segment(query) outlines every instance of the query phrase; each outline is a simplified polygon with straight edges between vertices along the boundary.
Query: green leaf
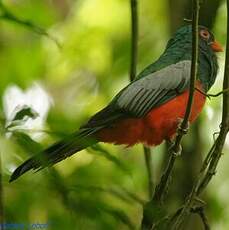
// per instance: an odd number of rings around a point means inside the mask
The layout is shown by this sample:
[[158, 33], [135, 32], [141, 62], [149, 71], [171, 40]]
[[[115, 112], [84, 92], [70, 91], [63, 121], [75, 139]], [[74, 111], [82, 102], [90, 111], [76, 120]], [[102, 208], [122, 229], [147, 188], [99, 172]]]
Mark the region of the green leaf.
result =
[[13, 131], [12, 137], [17, 143], [18, 144], [22, 147], [25, 152], [29, 152], [30, 154], [34, 154], [40, 152], [42, 150], [42, 146], [37, 142], [35, 141], [26, 134], [24, 133], [15, 131], [14, 133]]
[[127, 173], [129, 173], [129, 170], [125, 164], [116, 157], [110, 153], [104, 148], [99, 144], [96, 144], [94, 145], [89, 148], [87, 148], [87, 151], [90, 153], [96, 154], [101, 156], [101, 155], [107, 159], [108, 160], [112, 162], [117, 166], [123, 171]]
[[78, 185], [74, 185], [71, 190], [76, 191], [87, 191], [95, 193], [95, 192], [102, 193], [107, 193], [124, 201], [127, 203], [133, 203], [133, 201], [142, 205], [144, 204], [144, 201], [140, 199], [142, 198], [137, 197], [137, 195], [133, 194], [130, 192], [123, 189], [119, 190], [119, 189], [110, 188], [106, 188], [98, 186], [88, 185], [80, 185], [76, 184]]

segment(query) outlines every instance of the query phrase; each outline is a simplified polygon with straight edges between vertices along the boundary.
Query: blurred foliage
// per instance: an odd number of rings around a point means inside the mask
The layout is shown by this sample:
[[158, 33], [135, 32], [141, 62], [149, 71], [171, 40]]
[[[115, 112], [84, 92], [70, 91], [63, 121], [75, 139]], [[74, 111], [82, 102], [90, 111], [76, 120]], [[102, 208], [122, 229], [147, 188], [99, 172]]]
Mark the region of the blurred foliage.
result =
[[[57, 46], [53, 40], [46, 36], [42, 36], [18, 23], [0, 17], [0, 66], [1, 70], [0, 91], [1, 98], [7, 87], [15, 83], [24, 90], [28, 89], [35, 81], [41, 84], [52, 98], [54, 103], [49, 112], [42, 137], [36, 143], [27, 131], [14, 130], [10, 135], [6, 135], [2, 102], [1, 109], [2, 124], [0, 142], [3, 165], [5, 219], [6, 223], [48, 223], [50, 229], [135, 229], [140, 225], [142, 213], [142, 204], [147, 198], [147, 177], [141, 145], [130, 148], [105, 144], [81, 152], [53, 167], [36, 173], [29, 173], [13, 183], [8, 184], [9, 176], [14, 168], [31, 155], [54, 141], [75, 130], [91, 115], [103, 107], [128, 81], [130, 58], [130, 12], [128, 0], [40, 0], [7, 0], [2, 1], [10, 12], [21, 20], [28, 21], [46, 31], [60, 42], [61, 48]], [[140, 21], [139, 54], [138, 71], [153, 61], [161, 54], [170, 36], [171, 26], [171, 1], [167, 0], [159, 1], [142, 0], [139, 4]], [[219, 171], [210, 186], [207, 194], [208, 200], [207, 210], [213, 229], [229, 229], [229, 207], [228, 196], [229, 182], [227, 178], [229, 157], [226, 153], [220, 165]], [[218, 129], [221, 113], [221, 97], [209, 101], [199, 120], [202, 153], [205, 154], [213, 141], [212, 134]], [[226, 31], [225, 30], [226, 16], [225, 3], [219, 7], [213, 30], [219, 41], [224, 44]], [[164, 146], [159, 146], [153, 150], [154, 181], [158, 181], [161, 172], [164, 150]], [[185, 138], [185, 143], [191, 148], [197, 141], [194, 135], [190, 135]], [[217, 92], [221, 89], [222, 76], [220, 72], [217, 82], [211, 92]], [[19, 114], [34, 120], [32, 110], [25, 110]], [[180, 200], [172, 200], [171, 208], [179, 205]], [[229, 138], [224, 151], [228, 154], [229, 144]], [[219, 58], [222, 70], [223, 54]]]

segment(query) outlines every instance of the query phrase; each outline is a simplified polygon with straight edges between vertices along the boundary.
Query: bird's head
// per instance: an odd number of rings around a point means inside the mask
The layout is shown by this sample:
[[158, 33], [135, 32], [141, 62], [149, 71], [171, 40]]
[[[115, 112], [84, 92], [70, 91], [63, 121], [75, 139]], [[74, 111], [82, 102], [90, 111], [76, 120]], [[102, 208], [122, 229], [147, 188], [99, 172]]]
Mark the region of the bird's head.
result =
[[[180, 47], [183, 51], [184, 48], [187, 51], [191, 51], [192, 37], [192, 26], [190, 25], [186, 25], [188, 26], [184, 26], [177, 30], [175, 34], [172, 39], [168, 42], [167, 47], [168, 48]], [[198, 30], [199, 32], [199, 48], [202, 50], [207, 50], [211, 52], [222, 52], [223, 50], [222, 46], [220, 44], [215, 38], [213, 34], [208, 28], [203, 26], [199, 26]]]
[[[216, 52], [222, 52], [223, 49], [219, 42], [215, 38], [212, 32], [208, 28], [203, 26], [198, 26], [199, 40], [199, 59], [198, 76], [204, 85], [207, 92], [215, 81], [218, 70], [218, 64], [216, 54]], [[167, 57], [175, 63], [179, 61], [186, 60], [192, 60], [192, 25], [187, 25], [178, 29], [172, 39], [170, 39], [168, 43], [165, 51], [162, 57]]]
[[207, 28], [203, 26], [199, 26], [199, 31], [200, 45], [200, 47], [202, 43], [202, 46], [208, 46], [215, 52], [222, 52], [223, 50], [222, 46], [215, 38], [212, 32]]

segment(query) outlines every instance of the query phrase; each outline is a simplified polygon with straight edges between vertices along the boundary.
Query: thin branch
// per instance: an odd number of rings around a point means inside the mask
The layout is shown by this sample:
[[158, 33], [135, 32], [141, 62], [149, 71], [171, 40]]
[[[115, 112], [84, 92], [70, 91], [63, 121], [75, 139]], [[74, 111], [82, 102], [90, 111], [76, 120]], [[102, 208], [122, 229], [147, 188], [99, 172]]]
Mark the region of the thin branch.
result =
[[184, 134], [186, 134], [186, 131], [188, 127], [188, 122], [191, 112], [193, 102], [195, 87], [195, 82], [197, 73], [198, 65], [198, 61], [197, 63], [198, 57], [198, 30], [199, 10], [199, 2], [198, 0], [194, 0], [193, 3], [193, 10], [192, 29], [192, 56], [191, 73], [190, 82], [189, 93], [189, 97], [188, 101], [184, 118], [180, 126], [179, 128], [178, 126], [178, 131], [177, 135], [173, 149], [176, 155], [179, 151], [181, 140]]
[[[208, 219], [205, 212], [204, 207], [203, 205], [206, 205], [204, 204], [200, 206], [198, 206], [190, 208], [190, 213], [194, 213], [199, 215], [204, 226], [204, 230], [210, 230], [210, 226], [208, 220]], [[183, 206], [181, 207], [177, 210], [175, 214], [170, 217], [170, 223], [172, 223], [180, 214], [182, 212]]]
[[223, 91], [226, 93], [223, 93], [223, 106], [222, 119], [220, 132], [218, 137], [215, 143], [214, 144], [214, 149], [211, 156], [211, 160], [207, 171], [205, 176], [202, 180], [198, 188], [198, 193], [202, 192], [206, 187], [212, 178], [213, 175], [215, 175], [217, 166], [222, 154], [223, 147], [226, 139], [226, 137], [229, 131], [229, 90], [228, 92], [229, 86], [229, 36], [228, 38], [229, 32], [229, 0], [227, 0], [227, 39], [226, 52], [225, 67], [224, 78], [223, 87]]
[[[184, 119], [180, 127], [180, 131], [187, 129], [188, 121], [191, 111], [193, 99], [195, 88], [195, 81], [197, 72], [198, 48], [198, 29], [199, 11], [200, 3], [199, 5], [199, 0], [194, 0], [193, 3], [193, 9], [192, 30], [192, 57], [191, 74], [190, 89], [189, 94], [189, 98], [187, 107]], [[172, 224], [172, 229], [179, 229], [181, 225], [182, 225], [185, 218], [190, 209], [190, 208], [192, 204], [193, 203], [187, 202], [184, 207], [179, 214], [178, 217], [175, 222], [173, 226]], [[174, 152], [176, 153], [178, 152], [178, 148], [180, 144], [183, 134], [184, 136], [183, 132], [178, 132], [175, 143], [174, 148]]]
[[152, 166], [152, 155], [151, 151], [149, 147], [143, 146], [144, 147], [144, 151], [145, 161], [148, 177], [148, 182], [149, 198], [151, 199], [152, 196], [154, 191], [154, 187]]
[[160, 182], [157, 187], [154, 196], [154, 200], [156, 200], [160, 202], [162, 202], [164, 194], [166, 191], [172, 171], [177, 155], [179, 155], [181, 151], [181, 142], [183, 135], [187, 134], [189, 116], [190, 116], [192, 107], [195, 88], [195, 83], [198, 66], [197, 59], [198, 61], [198, 29], [199, 7], [199, 2], [200, 1], [196, 0], [194, 5], [193, 3], [193, 15], [192, 24], [193, 22], [192, 31], [192, 38], [193, 42], [192, 49], [192, 55], [191, 74], [190, 81], [189, 96], [185, 114], [184, 118], [182, 122], [179, 126], [177, 131], [177, 135], [175, 141], [175, 142], [171, 149], [171, 155], [167, 166], [165, 171], [162, 176]]
[[[205, 160], [195, 184], [194, 185], [191, 192], [188, 197], [184, 205], [184, 207], [178, 216], [173, 229], [177, 229], [184, 220], [185, 216], [189, 214], [188, 212], [194, 201], [194, 198], [200, 194], [206, 187], [209, 183], [216, 171], [217, 166], [222, 155], [222, 151], [229, 129], [229, 93], [227, 92], [223, 94], [223, 104], [222, 121], [219, 135], [212, 147]], [[227, 45], [226, 51], [225, 68], [223, 88], [223, 91], [229, 89], [229, 37], [227, 36]], [[229, 17], [227, 17], [227, 35], [229, 34]], [[229, 16], [229, 0], [227, 0], [227, 13]], [[205, 169], [207, 171], [204, 175]]]
[[36, 33], [40, 35], [45, 36], [50, 39], [54, 42], [55, 42], [59, 49], [60, 47], [61, 49], [61, 45], [57, 38], [56, 38], [48, 33], [45, 29], [41, 27], [36, 25], [30, 21], [28, 20], [24, 20], [19, 18], [10, 12], [2, 2], [1, 0], [0, 1], [0, 11], [1, 9], [0, 19], [2, 19], [13, 22], [28, 28], [29, 29]]
[[156, 202], [162, 203], [164, 199], [169, 183], [174, 165], [175, 164], [176, 156], [175, 154], [170, 154], [170, 157], [167, 165], [165, 170], [162, 175], [159, 183], [156, 187], [154, 195], [152, 201], [153, 202], [158, 201]]
[[137, 70], [137, 66], [138, 50], [138, 4], [137, 0], [130, 0], [131, 8], [131, 28], [132, 32], [131, 49], [131, 58], [130, 75], [130, 81], [132, 81], [135, 79]]
[[[198, 65], [198, 30], [199, 8], [199, 0], [195, 0], [193, 6], [192, 30], [192, 60], [190, 78], [189, 98], [188, 99], [186, 110], [183, 121], [182, 121], [177, 130], [177, 134], [174, 145], [170, 149], [171, 154], [168, 163], [159, 183], [156, 188], [153, 198], [147, 204], [144, 208], [144, 211], [142, 225], [142, 229], [151, 229], [154, 224], [153, 216], [150, 217], [150, 208], [148, 211], [148, 207], [152, 206], [156, 203], [161, 205], [163, 203], [164, 197], [167, 191], [172, 172], [175, 162], [176, 158], [181, 152], [181, 141], [183, 136], [187, 133], [188, 129], [188, 123], [191, 112], [193, 101], [195, 89], [195, 82], [197, 73]], [[183, 208], [177, 216], [183, 215]]]
[[205, 211], [203, 206], [199, 206], [201, 207], [192, 208], [191, 211], [193, 213], [195, 213], [199, 215], [204, 226], [204, 230], [210, 230], [210, 227], [207, 216], [206, 215]]
[[208, 167], [209, 163], [210, 162], [212, 158], [212, 154], [215, 148], [215, 145], [216, 141], [215, 141], [208, 153], [204, 160], [201, 168], [200, 173], [203, 173], [206, 169]]
[[215, 94], [208, 94], [197, 88], [194, 89], [196, 90], [202, 94], [210, 99], [212, 97], [217, 97], [224, 94], [229, 92], [229, 88], [223, 90]]
[[[131, 47], [131, 57], [130, 76], [130, 81], [132, 81], [135, 79], [137, 70], [138, 47], [138, 1], [136, 0], [130, 0], [131, 10], [131, 28], [132, 32]], [[153, 191], [153, 184], [152, 167], [151, 152], [150, 148], [144, 146], [144, 153], [146, 166], [148, 177], [149, 197], [150, 198], [152, 197]]]

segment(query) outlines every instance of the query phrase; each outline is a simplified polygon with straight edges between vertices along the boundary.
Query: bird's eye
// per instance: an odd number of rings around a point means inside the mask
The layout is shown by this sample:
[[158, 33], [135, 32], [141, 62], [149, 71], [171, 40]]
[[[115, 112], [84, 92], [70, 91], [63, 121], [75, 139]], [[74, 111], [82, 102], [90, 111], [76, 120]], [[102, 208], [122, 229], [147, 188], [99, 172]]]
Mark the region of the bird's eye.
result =
[[210, 33], [206, 30], [201, 30], [200, 33], [200, 35], [203, 39], [208, 40], [210, 37]]

